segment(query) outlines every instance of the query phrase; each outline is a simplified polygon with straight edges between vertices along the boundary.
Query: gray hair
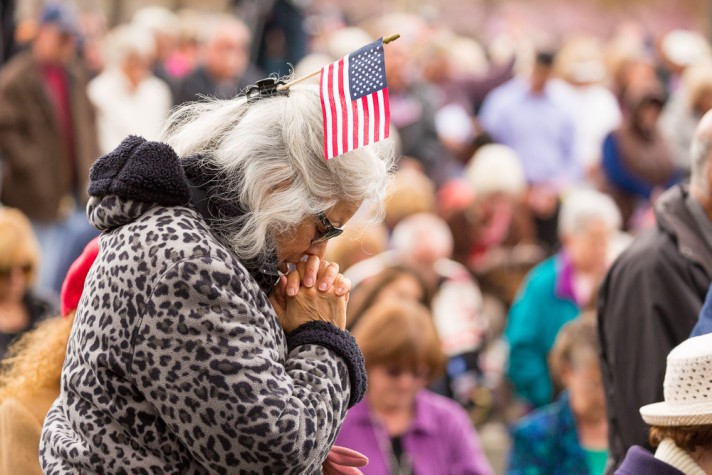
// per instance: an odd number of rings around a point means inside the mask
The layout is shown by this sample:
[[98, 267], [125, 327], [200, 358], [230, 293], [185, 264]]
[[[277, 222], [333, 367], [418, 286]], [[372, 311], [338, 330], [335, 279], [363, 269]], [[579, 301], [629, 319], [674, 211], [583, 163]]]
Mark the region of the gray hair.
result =
[[152, 60], [156, 52], [156, 45], [154, 37], [149, 30], [141, 26], [132, 24], [126, 24], [115, 27], [106, 37], [104, 47], [107, 66], [120, 67], [131, 55], [135, 55], [147, 60]]
[[181, 156], [201, 154], [202, 166], [218, 169], [226, 178], [224, 198], [237, 201], [247, 213], [236, 222], [226, 222], [219, 226], [223, 237], [239, 258], [250, 259], [263, 256], [274, 249], [273, 237], [277, 234], [289, 233], [304, 220], [329, 209], [340, 201], [361, 204], [360, 217], [379, 220], [383, 217], [383, 204], [394, 163], [393, 148], [388, 140], [357, 149], [330, 160], [324, 160], [323, 123], [318, 86], [301, 86], [290, 87], [289, 95], [263, 98], [247, 104], [244, 97], [186, 104], [173, 112], [163, 132], [163, 140]]
[[429, 246], [433, 250], [435, 254], [444, 258], [449, 258], [453, 251], [454, 242], [451, 230], [445, 221], [440, 217], [432, 213], [416, 213], [405, 218], [396, 225], [393, 231], [391, 242], [392, 248], [401, 256], [410, 256], [418, 245], [424, 244]]
[[612, 198], [604, 194], [594, 190], [578, 190], [570, 193], [564, 200], [561, 209], [558, 224], [558, 231], [560, 236], [565, 236], [580, 233], [594, 220], [602, 220], [610, 227], [611, 231], [618, 229], [622, 221], [620, 212]]

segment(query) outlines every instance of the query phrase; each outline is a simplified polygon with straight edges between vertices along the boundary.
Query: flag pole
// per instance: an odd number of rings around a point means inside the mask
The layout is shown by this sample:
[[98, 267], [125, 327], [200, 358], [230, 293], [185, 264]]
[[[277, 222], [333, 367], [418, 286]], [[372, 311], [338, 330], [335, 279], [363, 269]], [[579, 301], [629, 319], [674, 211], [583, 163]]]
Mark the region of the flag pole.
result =
[[[277, 91], [282, 91], [288, 89], [293, 86], [301, 83], [307, 80], [320, 74], [321, 69], [300, 78], [296, 79], [285, 84], [281, 84], [276, 87]], [[400, 34], [395, 34], [384, 38], [383, 43], [384, 45], [394, 41], [400, 38]]]

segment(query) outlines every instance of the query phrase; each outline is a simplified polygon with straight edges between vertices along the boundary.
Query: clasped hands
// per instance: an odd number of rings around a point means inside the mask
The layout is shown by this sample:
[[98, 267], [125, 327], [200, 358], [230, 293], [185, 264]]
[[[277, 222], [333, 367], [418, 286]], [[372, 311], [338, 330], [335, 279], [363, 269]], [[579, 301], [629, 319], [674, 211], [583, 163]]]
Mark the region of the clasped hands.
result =
[[285, 333], [290, 333], [302, 324], [312, 321], [326, 321], [343, 330], [346, 325], [346, 307], [351, 287], [351, 281], [339, 273], [339, 266], [335, 263], [322, 260], [317, 256], [311, 255], [305, 261], [299, 262], [294, 270], [282, 276], [270, 295], [270, 300], [276, 312]]

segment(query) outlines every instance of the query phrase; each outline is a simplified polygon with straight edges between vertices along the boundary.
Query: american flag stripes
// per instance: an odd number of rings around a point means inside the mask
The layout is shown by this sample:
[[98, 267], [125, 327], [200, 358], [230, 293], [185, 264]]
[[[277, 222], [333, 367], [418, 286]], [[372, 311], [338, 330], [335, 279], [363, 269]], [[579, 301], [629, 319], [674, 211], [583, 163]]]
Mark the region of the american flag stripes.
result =
[[383, 37], [376, 41], [323, 68], [320, 77], [321, 90], [320, 94], [324, 121], [324, 156], [326, 160], [363, 146], [389, 137], [390, 117], [388, 94], [385, 69]]

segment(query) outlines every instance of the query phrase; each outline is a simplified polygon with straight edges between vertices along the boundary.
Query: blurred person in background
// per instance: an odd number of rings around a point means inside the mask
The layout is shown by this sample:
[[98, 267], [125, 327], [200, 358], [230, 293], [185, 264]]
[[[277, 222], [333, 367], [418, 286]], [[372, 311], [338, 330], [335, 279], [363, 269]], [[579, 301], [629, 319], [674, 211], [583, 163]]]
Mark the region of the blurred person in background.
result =
[[2, 358], [13, 340], [31, 328], [38, 322], [54, 313], [55, 305], [51, 300], [32, 290], [40, 260], [40, 251], [29, 221], [19, 210], [0, 206], [0, 358]]
[[609, 244], [620, 225], [620, 214], [612, 199], [606, 195], [590, 190], [571, 192], [563, 204], [559, 219], [559, 232], [562, 243], [561, 251], [536, 266], [528, 275], [509, 313], [505, 335], [510, 347], [509, 364], [507, 374], [517, 394], [533, 407], [537, 408], [550, 403], [555, 395], [547, 359], [559, 331], [564, 324], [576, 318], [582, 310], [593, 305], [598, 286], [606, 271], [609, 257]]
[[654, 474], [659, 475], [712, 475], [712, 393], [709, 388], [712, 377], [712, 335], [707, 334], [688, 339], [677, 346], [668, 354], [664, 380], [664, 401], [640, 407], [640, 413], [644, 421], [650, 425], [649, 441], [652, 447], [656, 447], [654, 455], [641, 446], [634, 446], [629, 449], [623, 462], [614, 474], [621, 475]]
[[664, 109], [660, 121], [660, 127], [662, 134], [668, 142], [671, 149], [673, 161], [676, 171], [686, 179], [690, 173], [689, 151], [697, 125], [704, 114], [712, 108], [712, 58], [708, 58], [707, 61], [688, 67], [683, 73], [680, 86], [673, 94]]
[[477, 283], [466, 268], [450, 258], [453, 248], [453, 236], [445, 221], [434, 213], [418, 213], [403, 219], [393, 231], [390, 250], [353, 266], [344, 273], [351, 280], [355, 288], [363, 281], [375, 275], [383, 269], [398, 265], [413, 269], [424, 279], [433, 296], [431, 306], [434, 320], [443, 344], [443, 348], [449, 360], [445, 377], [437, 391], [455, 398], [465, 406], [472, 405], [471, 396], [481, 378], [482, 373], [479, 362], [480, 352], [487, 328], [487, 321], [483, 313], [483, 298]]
[[[698, 125], [691, 149], [691, 184], [674, 186], [659, 197], [654, 206], [656, 225], [638, 236], [627, 250], [612, 265], [601, 287], [598, 305], [598, 318], [601, 355], [609, 422], [609, 446], [611, 453], [611, 471], [619, 465], [629, 447], [637, 444], [648, 447], [645, 424], [637, 412], [640, 407], [663, 399], [662, 391], [665, 356], [672, 348], [687, 338], [694, 326], [712, 278], [712, 166], [712, 112], [708, 112]], [[630, 390], [631, 381], [635, 381], [635, 391]]]
[[[76, 62], [76, 31], [75, 18], [65, 6], [48, 6], [43, 12], [36, 37], [31, 48], [17, 55], [0, 70], [0, 148], [3, 170], [0, 202], [18, 208], [31, 219], [43, 256], [38, 269], [38, 286], [58, 291], [68, 267], [88, 240], [85, 236], [94, 235], [84, 213], [89, 167], [99, 155], [93, 109], [87, 96], [85, 75]], [[69, 249], [77, 244], [79, 248], [75, 255]]]
[[577, 133], [576, 146], [580, 149], [576, 154], [589, 180], [594, 177], [601, 160], [601, 150], [605, 137], [620, 125], [622, 118], [621, 111], [614, 95], [603, 83], [607, 77], [607, 71], [603, 59], [602, 46], [596, 37], [580, 35], [566, 41], [557, 55], [555, 63], [555, 74], [571, 86], [572, 101]]
[[165, 64], [166, 70], [173, 79], [177, 82], [195, 69], [198, 65], [200, 47], [199, 42], [198, 34], [203, 17], [200, 13], [190, 10], [183, 10], [178, 13], [179, 23], [179, 32], [176, 47], [166, 59]]
[[675, 94], [681, 86], [682, 79], [687, 69], [696, 65], [712, 60], [712, 49], [708, 41], [703, 35], [696, 31], [681, 29], [674, 29], [664, 34], [657, 44], [661, 63], [658, 73], [665, 79], [666, 91], [670, 94]]
[[677, 180], [668, 143], [660, 132], [658, 120], [665, 100], [664, 93], [658, 83], [630, 88], [625, 93], [624, 103], [626, 114], [622, 125], [606, 137], [602, 147], [603, 153], [601, 168], [604, 181], [603, 188], [615, 201], [621, 212], [624, 229], [641, 229], [641, 220], [652, 204], [654, 194], [658, 194], [674, 184]]
[[493, 474], [492, 469], [483, 452], [476, 433], [466, 413], [455, 403], [426, 389], [427, 384], [435, 379], [443, 370], [445, 359], [438, 336], [428, 309], [414, 302], [380, 302], [369, 310], [354, 329], [354, 335], [364, 354], [369, 381], [366, 398], [350, 410], [336, 440], [337, 444], [357, 450], [369, 458], [369, 463], [362, 471], [367, 475], [449, 473], [466, 474]]
[[158, 78], [166, 82], [173, 91], [176, 85], [176, 78], [171, 75], [167, 68], [166, 63], [167, 59], [173, 54], [177, 46], [179, 26], [179, 20], [175, 13], [165, 7], [157, 5], [153, 5], [139, 8], [132, 17], [131, 23], [148, 31], [154, 36], [155, 46], [155, 54], [151, 66], [153, 74]]
[[603, 475], [607, 459], [607, 425], [605, 399], [599, 363], [599, 345], [597, 336], [595, 314], [585, 314], [563, 326], [557, 336], [549, 358], [551, 373], [557, 383], [563, 390], [554, 402], [535, 411], [517, 424], [513, 430], [513, 444], [507, 475], [544, 475], [555, 474], [578, 475]]
[[361, 318], [370, 308], [379, 303], [405, 300], [418, 302], [426, 307], [430, 308], [432, 296], [432, 290], [419, 273], [412, 269], [399, 265], [387, 267], [377, 274], [369, 278], [353, 288], [347, 309], [347, 329], [352, 330]]
[[171, 105], [171, 93], [167, 84], [153, 75], [150, 68], [155, 52], [154, 38], [147, 30], [135, 25], [128, 24], [116, 27], [105, 39], [106, 69], [89, 83], [87, 93], [96, 110], [98, 135], [101, 154], [108, 153], [118, 146], [124, 138], [130, 135], [138, 135], [150, 140], [158, 139], [165, 120], [168, 116]]
[[87, 275], [98, 253], [98, 239], [94, 239], [86, 247], [79, 258], [72, 264], [62, 286], [61, 301], [61, 314], [42, 322], [12, 345], [6, 358], [0, 364], [0, 474], [6, 475], [17, 474], [29, 475], [42, 473], [38, 457], [41, 429], [49, 408], [60, 393], [60, 379], [70, 334]]
[[177, 105], [187, 102], [200, 100], [202, 96], [214, 97], [220, 99], [228, 99], [234, 97], [245, 88], [263, 77], [263, 74], [250, 65], [250, 50], [251, 34], [249, 28], [239, 19], [225, 15], [207, 19], [203, 25], [203, 35], [201, 43], [201, 58], [199, 66], [181, 80], [177, 87], [173, 103]]
[[426, 26], [420, 17], [407, 14], [393, 14], [382, 19], [377, 24], [381, 31], [400, 31], [402, 36], [399, 40], [390, 44], [385, 49], [386, 73], [388, 80], [390, 107], [390, 116], [393, 127], [398, 131], [401, 140], [402, 154], [417, 160], [426, 174], [437, 187], [459, 172], [459, 167], [441, 142], [438, 135], [435, 120], [438, 105], [436, 89], [431, 85], [421, 79], [421, 69], [413, 53], [419, 41], [424, 41]]
[[510, 304], [523, 276], [517, 269], [530, 267], [542, 259], [543, 253], [535, 244], [536, 235], [531, 215], [524, 203], [527, 187], [525, 176], [518, 156], [511, 148], [500, 144], [488, 144], [480, 147], [467, 165], [463, 179], [456, 180], [446, 183], [438, 194], [440, 213], [449, 224], [454, 240], [453, 259], [468, 267], [477, 277], [483, 291], [494, 290], [498, 298]]
[[528, 76], [515, 78], [492, 91], [483, 104], [479, 117], [484, 128], [496, 142], [511, 147], [520, 158], [529, 187], [527, 203], [534, 216], [539, 240], [552, 249], [559, 243], [556, 228], [560, 194], [565, 190], [580, 183], [583, 177], [583, 168], [577, 156], [576, 120], [572, 109], [571, 94], [565, 86], [551, 79], [555, 57], [554, 53], [541, 51], [537, 54]]

